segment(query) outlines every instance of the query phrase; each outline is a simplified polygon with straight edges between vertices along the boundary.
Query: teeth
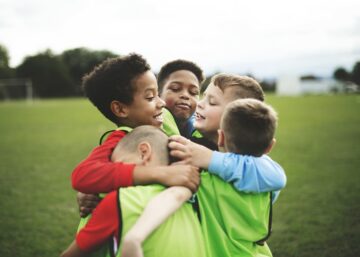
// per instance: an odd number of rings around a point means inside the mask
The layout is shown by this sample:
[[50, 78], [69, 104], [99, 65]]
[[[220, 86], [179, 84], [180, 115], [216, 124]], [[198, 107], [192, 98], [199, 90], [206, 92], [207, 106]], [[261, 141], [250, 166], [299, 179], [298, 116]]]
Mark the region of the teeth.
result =
[[162, 113], [154, 117], [155, 119], [161, 122], [163, 121], [163, 118]]

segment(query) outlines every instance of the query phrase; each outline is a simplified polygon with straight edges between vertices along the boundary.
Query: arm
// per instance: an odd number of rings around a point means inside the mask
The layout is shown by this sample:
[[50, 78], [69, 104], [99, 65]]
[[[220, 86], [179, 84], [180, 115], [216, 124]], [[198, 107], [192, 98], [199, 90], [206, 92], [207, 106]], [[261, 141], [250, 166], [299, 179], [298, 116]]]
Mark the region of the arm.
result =
[[110, 193], [102, 200], [98, 206], [94, 211], [91, 218], [84, 228], [82, 228], [76, 236], [76, 240], [73, 241], [70, 245], [62, 254], [62, 256], [71, 257], [88, 256], [99, 247], [103, 245], [107, 240], [113, 236], [118, 235], [119, 224], [117, 204], [117, 195], [116, 191]]
[[126, 134], [122, 131], [114, 131], [103, 144], [95, 148], [86, 159], [79, 164], [74, 170], [72, 174], [72, 185], [75, 190], [85, 193], [105, 193], [123, 187], [133, 185], [133, 173], [135, 166], [134, 164], [117, 163], [113, 163], [110, 161], [110, 157], [114, 148], [117, 144]]
[[122, 257], [134, 256], [139, 257], [143, 256], [142, 252], [141, 245], [146, 238], [159, 226], [177, 210], [181, 207], [183, 203], [191, 197], [192, 193], [188, 188], [184, 187], [170, 187], [162, 192], [152, 199], [147, 205], [142, 214], [134, 225], [127, 233], [124, 238], [123, 245], [122, 253]]
[[165, 166], [152, 167], [146, 166], [137, 166], [130, 164], [119, 162], [111, 162], [110, 157], [114, 148], [121, 138], [125, 135], [123, 131], [114, 131], [101, 146], [96, 147], [88, 157], [76, 167], [72, 174], [72, 184], [74, 189], [81, 192], [89, 194], [106, 193], [117, 189], [121, 187], [136, 185], [141, 185], [154, 184], [158, 183], [167, 186], [184, 186], [195, 192], [197, 188], [199, 179], [198, 178], [199, 174], [188, 165], [180, 167], [172, 166], [171, 167]]
[[212, 151], [205, 147], [179, 136], [172, 136], [169, 145], [171, 149], [171, 155], [181, 159], [180, 163], [184, 163], [193, 165], [208, 169], [210, 173], [217, 175], [225, 181], [234, 185], [239, 191], [259, 193], [280, 190], [286, 185], [286, 177], [284, 171], [281, 166], [265, 155], [258, 157], [229, 153], [221, 153], [216, 151]]
[[90, 256], [90, 253], [88, 253], [80, 249], [76, 242], [76, 240], [74, 240], [70, 245], [61, 255], [61, 257], [85, 257]]
[[231, 153], [222, 153], [214, 151], [208, 168], [209, 172], [218, 176], [225, 181], [233, 184], [239, 191], [259, 193], [264, 192], [277, 191], [285, 187], [286, 181], [285, 173], [281, 166], [266, 155], [259, 157], [250, 156]]

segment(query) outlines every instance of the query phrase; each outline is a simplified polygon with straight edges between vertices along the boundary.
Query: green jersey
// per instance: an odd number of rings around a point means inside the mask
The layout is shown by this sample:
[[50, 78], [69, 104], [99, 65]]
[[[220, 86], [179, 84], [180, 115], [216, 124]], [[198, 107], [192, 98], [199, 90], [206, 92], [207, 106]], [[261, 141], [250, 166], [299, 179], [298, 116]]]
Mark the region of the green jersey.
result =
[[258, 245], [256, 242], [266, 237], [268, 233], [269, 225], [270, 206], [271, 204], [270, 193], [250, 194], [237, 191], [233, 186], [225, 182], [219, 178], [204, 171], [201, 175], [201, 184], [199, 188], [198, 195], [199, 203], [200, 207], [201, 223], [207, 253], [207, 257], [226, 256], [232, 257], [237, 256], [245, 257], [249, 256], [272, 256], [270, 251], [267, 245], [263, 246]]
[[[163, 256], [180, 257], [187, 257], [192, 256], [201, 257], [205, 257], [205, 250], [201, 228], [195, 211], [190, 203], [186, 203], [169, 218], [155, 230], [143, 244], [143, 248], [144, 256], [149, 257], [159, 257]], [[165, 188], [159, 185], [151, 185], [149, 186], [139, 186], [119, 189], [119, 204], [120, 208], [122, 229], [121, 230], [121, 239], [125, 234], [131, 228], [140, 216], [149, 201], [158, 194]], [[122, 245], [120, 239], [120, 247], [119, 252], [120, 254]]]

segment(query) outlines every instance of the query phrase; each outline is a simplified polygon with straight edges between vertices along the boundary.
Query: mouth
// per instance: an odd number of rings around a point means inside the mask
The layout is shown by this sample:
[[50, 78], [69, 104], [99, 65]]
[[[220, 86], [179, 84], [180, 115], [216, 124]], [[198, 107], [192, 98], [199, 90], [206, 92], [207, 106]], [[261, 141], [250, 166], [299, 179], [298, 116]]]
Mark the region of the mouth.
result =
[[153, 115], [154, 119], [155, 119], [159, 122], [163, 123], [161, 122], [163, 122], [163, 117], [162, 112], [158, 114], [154, 116]]
[[196, 112], [195, 115], [195, 119], [198, 120], [203, 120], [206, 118], [203, 116], [198, 112]]
[[186, 103], [179, 103], [175, 105], [177, 106], [175, 107], [186, 110], [190, 110], [191, 109], [191, 105]]

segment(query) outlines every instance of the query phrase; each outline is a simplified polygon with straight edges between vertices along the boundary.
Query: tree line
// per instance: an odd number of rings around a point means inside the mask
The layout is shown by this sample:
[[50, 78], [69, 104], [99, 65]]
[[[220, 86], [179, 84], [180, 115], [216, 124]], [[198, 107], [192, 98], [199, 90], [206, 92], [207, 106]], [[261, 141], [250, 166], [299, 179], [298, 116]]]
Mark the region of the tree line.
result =
[[[6, 47], [0, 44], [0, 79], [23, 78], [31, 79], [34, 92], [36, 97], [44, 98], [57, 97], [82, 96], [81, 83], [82, 76], [91, 71], [95, 65], [99, 64], [103, 61], [108, 58], [114, 57], [119, 55], [106, 50], [91, 50], [83, 47], [66, 50], [60, 54], [56, 55], [50, 50], [46, 50], [35, 55], [31, 56], [27, 56], [21, 64], [14, 68], [9, 67], [9, 55]], [[360, 86], [360, 62], [356, 62], [350, 72], [342, 67], [337, 68], [333, 73], [333, 78], [340, 81], [350, 81]], [[276, 81], [263, 80], [259, 82], [265, 91], [275, 91], [276, 85]], [[210, 80], [209, 76], [204, 82], [205, 86]]]
[[78, 48], [67, 50], [58, 55], [54, 54], [51, 50], [46, 50], [35, 55], [31, 56], [27, 56], [19, 66], [12, 68], [9, 65], [9, 55], [7, 49], [3, 46], [0, 45], [0, 79], [23, 78], [31, 79], [33, 87], [36, 97], [46, 98], [53, 97], [61, 97], [78, 96], [82, 95], [81, 82], [83, 75], [91, 71], [95, 65], [99, 64], [106, 59], [117, 56], [116, 54], [106, 50], [96, 51], [90, 50], [86, 48]]

